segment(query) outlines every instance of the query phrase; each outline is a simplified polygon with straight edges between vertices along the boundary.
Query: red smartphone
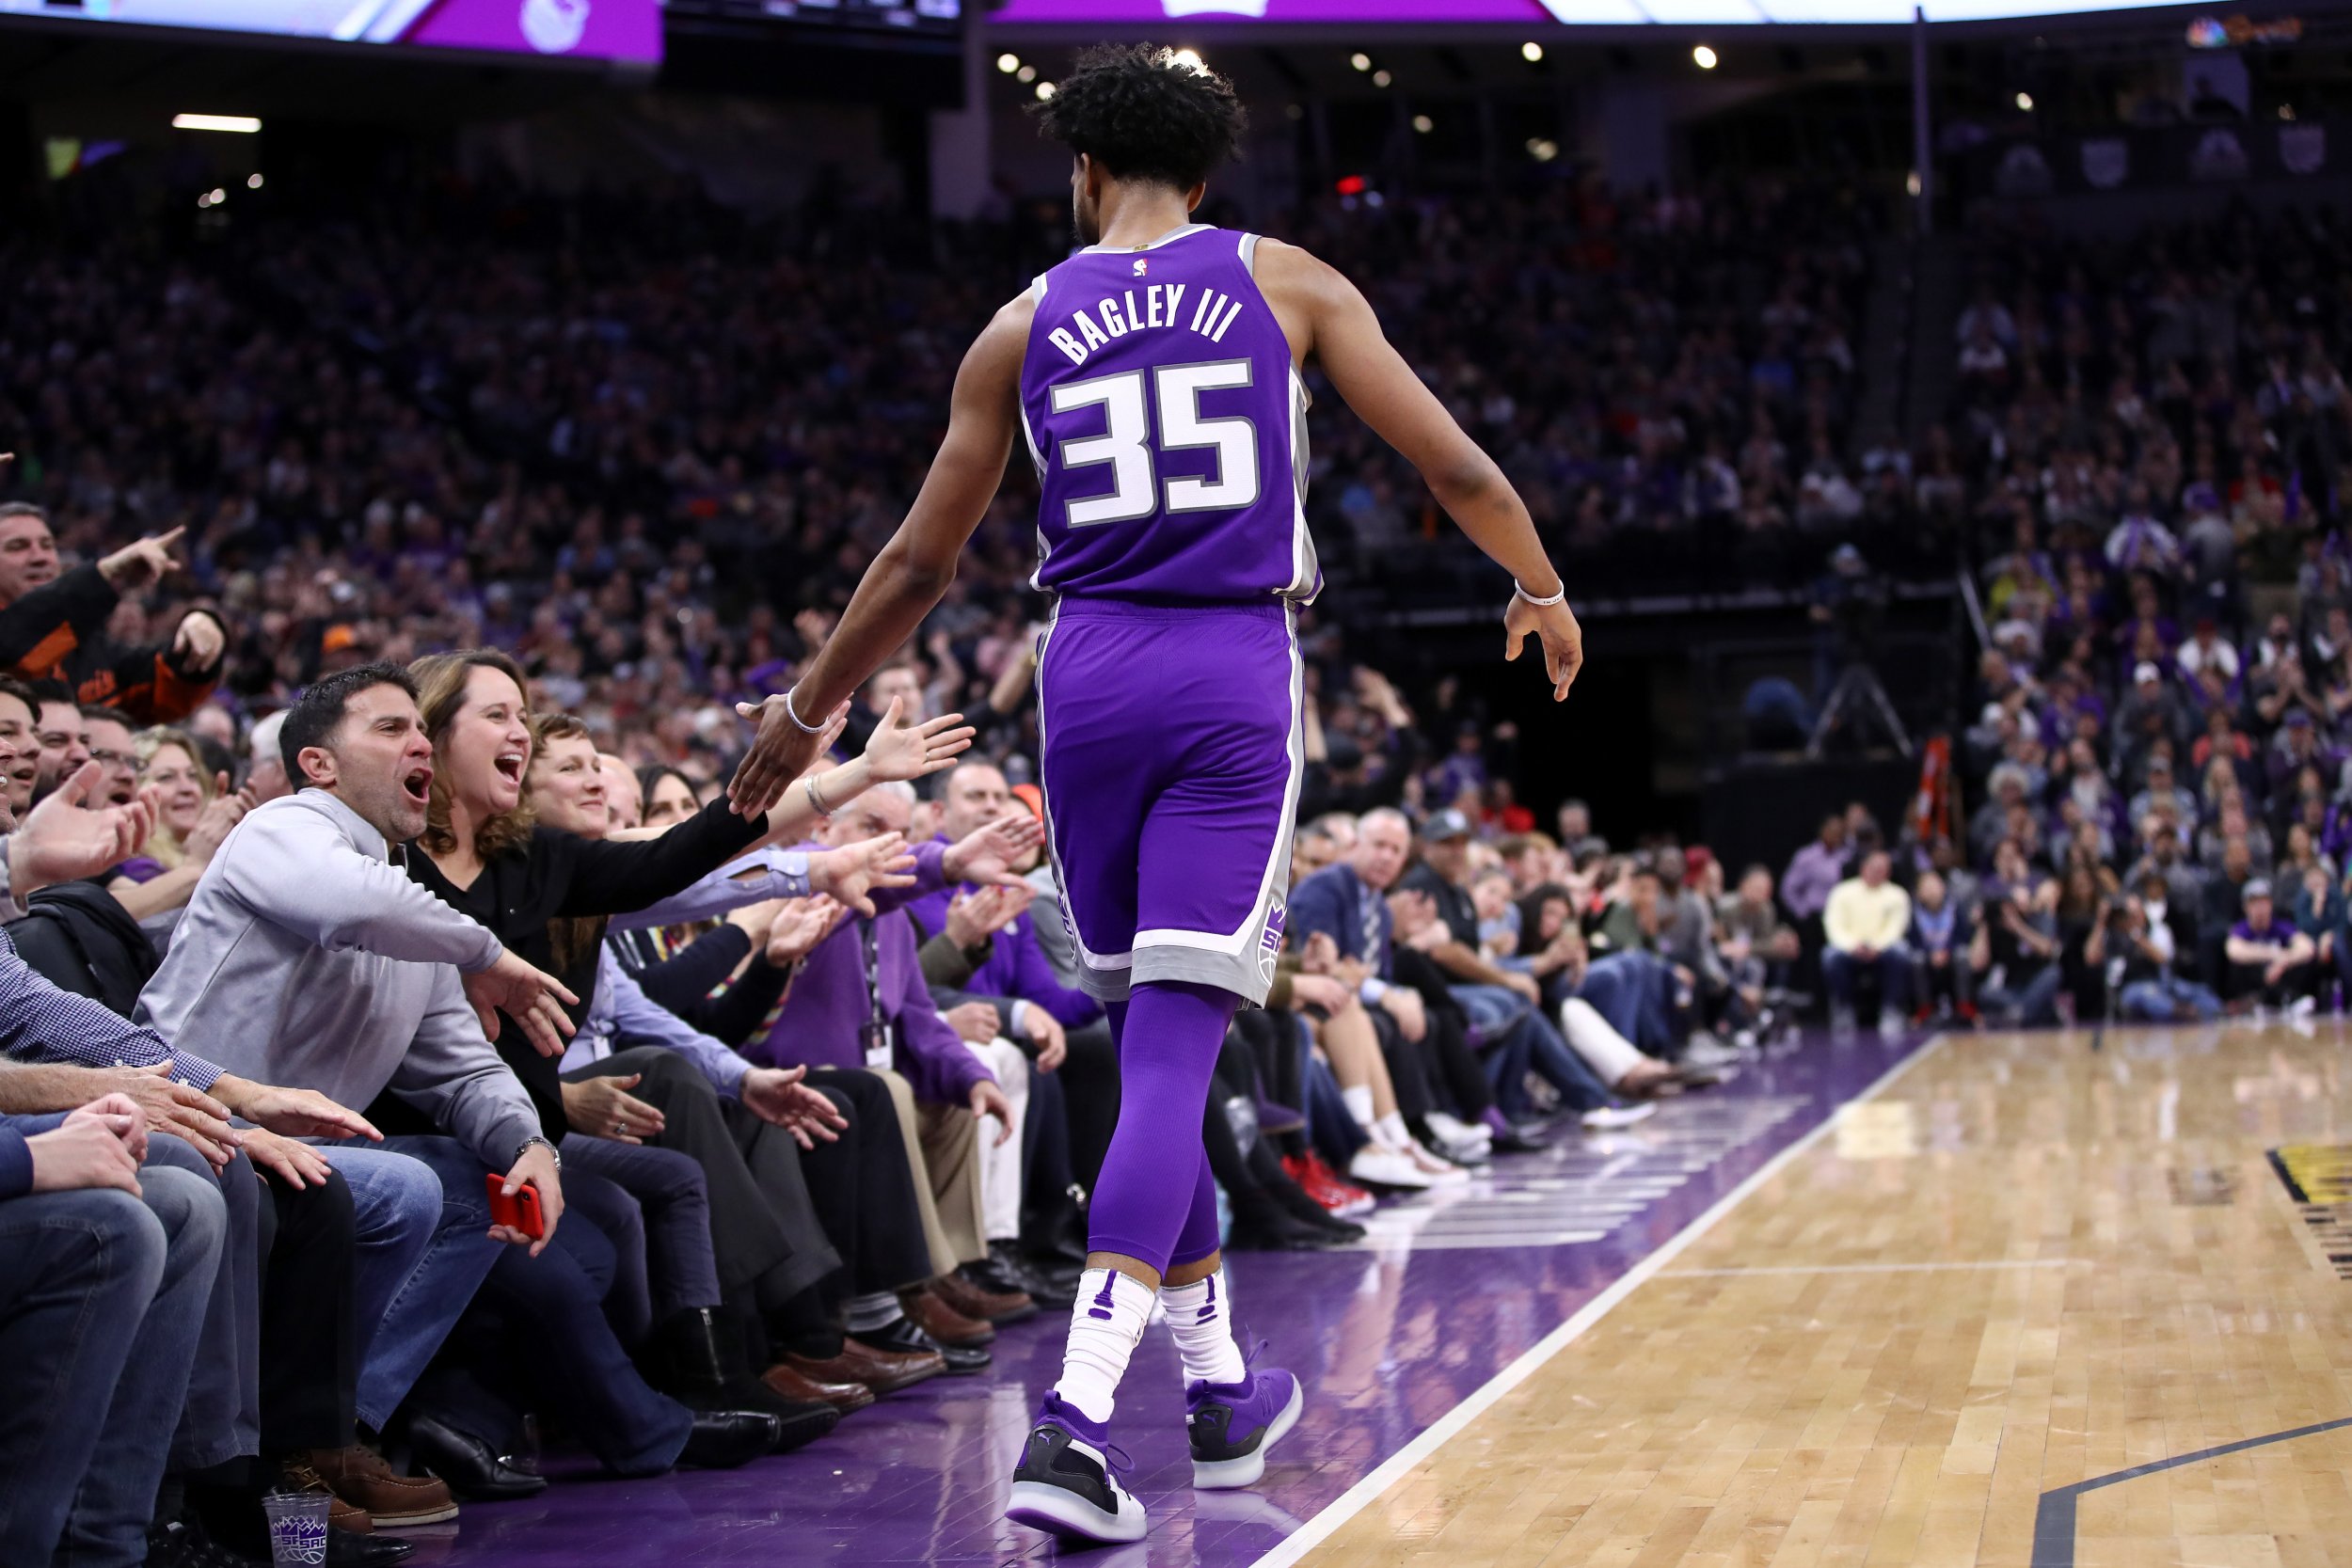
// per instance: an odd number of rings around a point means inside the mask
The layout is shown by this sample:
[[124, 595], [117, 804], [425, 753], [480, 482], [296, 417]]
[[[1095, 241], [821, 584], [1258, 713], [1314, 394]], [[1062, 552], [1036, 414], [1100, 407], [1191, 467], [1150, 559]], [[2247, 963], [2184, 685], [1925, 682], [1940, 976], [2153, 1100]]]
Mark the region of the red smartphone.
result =
[[544, 1220], [536, 1189], [526, 1182], [511, 1196], [503, 1193], [504, 1178], [492, 1172], [485, 1177], [492, 1226], [510, 1227], [535, 1241], [545, 1238]]

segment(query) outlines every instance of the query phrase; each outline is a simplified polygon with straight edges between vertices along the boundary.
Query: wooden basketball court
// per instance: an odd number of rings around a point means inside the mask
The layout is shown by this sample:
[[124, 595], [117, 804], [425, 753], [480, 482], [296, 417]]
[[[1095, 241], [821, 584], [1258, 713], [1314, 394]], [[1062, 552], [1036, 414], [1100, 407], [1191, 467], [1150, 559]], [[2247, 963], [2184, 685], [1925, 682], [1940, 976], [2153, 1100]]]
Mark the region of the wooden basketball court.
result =
[[1313, 1568], [1653, 1565], [2024, 1565], [2090, 1568], [2352, 1563], [2352, 1037], [2337, 1024], [1956, 1036], [1935, 1041], [1667, 1248], [1269, 1558]]

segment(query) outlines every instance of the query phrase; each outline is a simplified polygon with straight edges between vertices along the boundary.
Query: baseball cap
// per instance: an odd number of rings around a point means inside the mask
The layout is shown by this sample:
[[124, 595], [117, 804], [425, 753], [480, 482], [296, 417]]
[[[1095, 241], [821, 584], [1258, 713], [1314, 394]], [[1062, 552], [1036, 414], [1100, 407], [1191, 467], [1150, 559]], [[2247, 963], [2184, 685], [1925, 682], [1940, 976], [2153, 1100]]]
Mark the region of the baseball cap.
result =
[[2268, 879], [2260, 877], [2249, 879], [2242, 890], [2242, 900], [2249, 903], [2257, 899], [2268, 899], [2272, 897], [2272, 888]]
[[2290, 728], [2308, 728], [2313, 723], [2310, 712], [2300, 708], [2293, 708], [2284, 715], [2283, 723]]
[[1469, 836], [1472, 831], [1470, 821], [1462, 812], [1448, 807], [1434, 814], [1424, 823], [1422, 836], [1428, 841], [1439, 841]]

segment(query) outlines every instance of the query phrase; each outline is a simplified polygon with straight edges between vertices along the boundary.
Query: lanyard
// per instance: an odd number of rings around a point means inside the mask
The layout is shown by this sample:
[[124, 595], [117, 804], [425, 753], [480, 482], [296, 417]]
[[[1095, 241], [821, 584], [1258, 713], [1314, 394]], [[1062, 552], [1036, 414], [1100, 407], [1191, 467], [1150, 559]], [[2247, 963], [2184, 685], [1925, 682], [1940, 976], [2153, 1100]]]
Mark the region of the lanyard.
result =
[[860, 921], [860, 933], [870, 1017], [861, 1032], [866, 1067], [872, 1071], [890, 1069], [895, 1055], [895, 1042], [892, 1022], [885, 1014], [880, 993], [880, 970], [877, 922], [870, 918]]

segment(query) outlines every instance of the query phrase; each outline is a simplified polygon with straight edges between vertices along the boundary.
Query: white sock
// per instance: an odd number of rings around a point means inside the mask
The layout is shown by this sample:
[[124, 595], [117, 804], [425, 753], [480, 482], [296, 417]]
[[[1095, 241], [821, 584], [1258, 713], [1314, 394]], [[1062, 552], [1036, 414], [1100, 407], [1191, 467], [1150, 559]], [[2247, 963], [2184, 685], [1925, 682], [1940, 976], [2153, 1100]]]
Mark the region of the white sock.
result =
[[1367, 1084], [1343, 1088], [1342, 1098], [1346, 1108], [1356, 1122], [1366, 1130], [1375, 1126], [1375, 1101], [1372, 1086]]
[[1062, 1375], [1055, 1386], [1056, 1394], [1089, 1420], [1101, 1423], [1111, 1419], [1117, 1388], [1152, 1314], [1154, 1293], [1136, 1279], [1114, 1270], [1089, 1268], [1082, 1274], [1076, 1295]]
[[1246, 1376], [1246, 1362], [1232, 1336], [1230, 1296], [1224, 1269], [1189, 1286], [1164, 1287], [1161, 1294], [1167, 1308], [1168, 1324], [1180, 1352], [1186, 1382], [1238, 1383]]
[[1393, 1112], [1380, 1118], [1373, 1130], [1375, 1140], [1388, 1148], [1400, 1150], [1408, 1149], [1414, 1140], [1400, 1113]]

